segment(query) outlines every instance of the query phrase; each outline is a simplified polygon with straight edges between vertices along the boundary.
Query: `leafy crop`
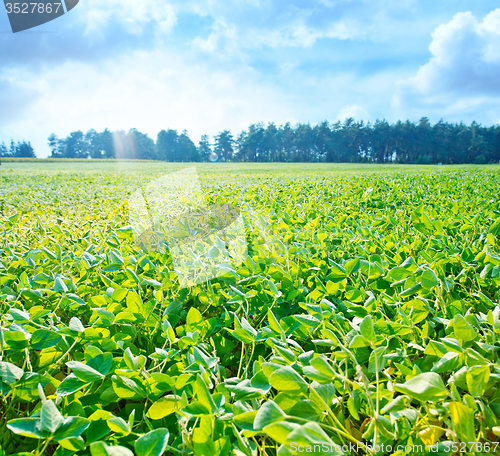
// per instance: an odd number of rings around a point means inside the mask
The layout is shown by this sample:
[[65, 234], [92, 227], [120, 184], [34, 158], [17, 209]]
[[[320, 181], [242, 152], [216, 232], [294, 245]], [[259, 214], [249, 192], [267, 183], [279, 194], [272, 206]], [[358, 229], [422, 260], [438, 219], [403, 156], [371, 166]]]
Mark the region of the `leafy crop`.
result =
[[495, 445], [500, 439], [500, 367], [498, 360], [500, 325], [500, 209], [498, 168], [402, 170], [380, 173], [360, 172], [343, 174], [327, 171], [280, 172], [278, 166], [266, 171], [208, 167], [201, 174], [209, 204], [249, 205], [263, 213], [279, 242], [269, 248], [255, 241], [246, 262], [210, 282], [180, 289], [169, 253], [141, 249], [128, 229], [127, 197], [166, 169], [155, 168], [121, 172], [105, 169], [71, 171], [19, 169], [0, 173], [2, 230], [0, 248], [0, 454], [181, 456], [295, 455], [292, 444], [360, 444], [360, 454], [373, 454], [373, 445], [438, 445], [439, 454], [446, 454], [447, 442]]

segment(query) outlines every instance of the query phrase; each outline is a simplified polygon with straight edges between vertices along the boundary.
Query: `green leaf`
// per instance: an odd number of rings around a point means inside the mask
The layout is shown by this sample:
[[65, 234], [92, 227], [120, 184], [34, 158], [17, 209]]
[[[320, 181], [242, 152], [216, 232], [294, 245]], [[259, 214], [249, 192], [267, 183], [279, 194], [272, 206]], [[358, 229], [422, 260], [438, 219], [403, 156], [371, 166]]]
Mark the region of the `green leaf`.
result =
[[344, 266], [345, 266], [345, 271], [347, 275], [351, 276], [352, 273], [358, 271], [360, 264], [360, 260], [359, 258], [355, 258], [346, 262]]
[[285, 421], [282, 421], [277, 423], [271, 424], [263, 428], [262, 431], [275, 441], [282, 445], [284, 445], [289, 434], [294, 430], [300, 428], [300, 425], [298, 424]]
[[278, 290], [274, 283], [270, 280], [267, 281], [270, 289], [272, 293], [275, 297], [280, 297], [282, 293]]
[[286, 419], [286, 415], [276, 403], [272, 401], [267, 401], [260, 407], [254, 420], [253, 427], [257, 430], [261, 430], [268, 425], [273, 424]]
[[441, 343], [431, 339], [425, 349], [424, 354], [429, 355], [438, 356], [442, 356], [447, 353], [447, 348]]
[[88, 427], [90, 425], [90, 421], [87, 418], [70, 416], [64, 419], [62, 424], [57, 431], [53, 437], [57, 440], [70, 439], [79, 437]]
[[361, 335], [367, 339], [369, 341], [374, 343], [376, 341], [374, 328], [373, 325], [372, 319], [370, 315], [367, 315], [362, 321], [360, 324], [360, 329]]
[[471, 324], [461, 315], [457, 313], [453, 320], [453, 325], [455, 336], [459, 339], [465, 341], [471, 341], [477, 338], [477, 332]]
[[281, 334], [282, 330], [282, 329], [278, 321], [275, 316], [271, 310], [272, 309], [268, 309], [268, 313], [267, 313], [269, 325], [272, 330], [278, 334]]
[[127, 425], [128, 423], [129, 429], [131, 429], [132, 430], [134, 425], [135, 415], [135, 409], [133, 409], [131, 413], [129, 415]]
[[500, 218], [498, 218], [492, 225], [489, 230], [490, 233], [496, 236], [500, 236]]
[[193, 307], [189, 310], [189, 311], [187, 315], [186, 322], [188, 329], [188, 330], [192, 332], [196, 330], [200, 330], [203, 326], [203, 318], [199, 310]]
[[57, 388], [57, 394], [64, 397], [74, 393], [88, 385], [90, 383], [84, 382], [79, 379], [72, 373], [61, 382]]
[[131, 399], [136, 400], [144, 398], [147, 394], [145, 389], [140, 380], [124, 377], [114, 375], [112, 378], [112, 385], [115, 392], [118, 397], [126, 399]]
[[205, 383], [205, 382], [200, 374], [198, 374], [195, 385], [195, 391], [198, 399], [207, 409], [213, 413], [217, 410], [217, 408], [211, 395]]
[[417, 324], [426, 319], [429, 313], [427, 307], [423, 301], [419, 299], [412, 299], [403, 306], [405, 312], [409, 313], [409, 317], [413, 324]]
[[471, 442], [475, 442], [474, 411], [470, 408], [459, 402], [450, 402], [449, 406], [451, 418], [455, 432], [461, 441], [466, 443]]
[[255, 418], [258, 412], [254, 410], [246, 412], [236, 415], [233, 419], [233, 421], [240, 429], [255, 432], [254, 424]]
[[181, 411], [185, 413], [190, 415], [197, 416], [211, 415], [211, 412], [204, 404], [199, 401], [194, 401], [187, 405], [188, 406], [182, 408]]
[[87, 366], [92, 368], [99, 372], [100, 374], [105, 375], [110, 371], [113, 361], [113, 357], [111, 353], [107, 352], [108, 353], [103, 353], [96, 356], [87, 361]]
[[175, 412], [180, 406], [181, 396], [170, 395], [162, 397], [152, 404], [147, 413], [148, 417], [154, 420], [158, 420], [163, 418]]
[[129, 310], [133, 313], [142, 313], [144, 312], [144, 308], [143, 303], [141, 299], [138, 294], [132, 291], [131, 291], [127, 294], [126, 301], [126, 305]]
[[374, 262], [364, 260], [360, 260], [360, 269], [361, 273], [367, 276], [369, 280], [373, 280], [378, 278], [381, 277], [384, 273], [384, 269], [378, 264]]
[[13, 364], [8, 362], [0, 362], [0, 374], [2, 381], [10, 385], [15, 383], [23, 377], [24, 371], [20, 368]]
[[382, 413], [387, 413], [401, 411], [405, 409], [406, 408], [405, 401], [407, 398], [404, 396], [399, 396], [384, 406], [382, 410], [381, 409]]
[[387, 347], [378, 347], [370, 354], [368, 371], [371, 373], [381, 372], [385, 367], [387, 363], [387, 359], [383, 356], [387, 353]]
[[439, 283], [438, 277], [436, 275], [433, 271], [429, 269], [425, 269], [421, 277], [421, 283], [424, 288], [429, 290], [438, 285]]
[[257, 331], [251, 325], [246, 318], [242, 318], [241, 321], [241, 326], [246, 332], [250, 334], [254, 337], [257, 335]]
[[342, 279], [347, 277], [347, 274], [344, 268], [340, 265], [336, 263], [333, 260], [329, 259], [328, 260], [330, 264], [330, 268], [328, 276], [329, 277], [333, 279]]
[[30, 340], [30, 344], [32, 349], [36, 350], [40, 350], [54, 346], [58, 344], [62, 340], [62, 336], [52, 331], [43, 329], [37, 329], [33, 334]]
[[123, 357], [127, 366], [130, 370], [134, 371], [139, 369], [139, 357], [134, 356], [130, 348], [131, 347], [127, 347], [124, 352], [124, 356]]
[[134, 230], [132, 226], [128, 225], [120, 228], [117, 228], [116, 231], [118, 238], [121, 239], [133, 238]]
[[466, 380], [468, 389], [470, 394], [475, 397], [482, 397], [484, 394], [488, 383], [490, 378], [490, 367], [486, 365], [477, 365], [469, 368], [466, 375]]
[[413, 286], [412, 286], [409, 288], [400, 293], [400, 297], [403, 298], [411, 296], [417, 293], [422, 290], [422, 286], [421, 284], [417, 284]]
[[142, 280], [143, 283], [150, 285], [156, 288], [160, 288], [162, 285], [161, 283], [156, 280], [143, 277]]
[[335, 376], [336, 372], [335, 371], [325, 358], [324, 356], [319, 356], [311, 359], [310, 364], [313, 367], [321, 373], [331, 379]]
[[399, 266], [392, 269], [388, 272], [387, 277], [390, 281], [398, 282], [410, 276], [411, 272], [406, 269], [402, 267]]
[[48, 259], [53, 259], [53, 260], [57, 259], [57, 256], [52, 252], [46, 248], [42, 246], [40, 249], [47, 255]]
[[167, 429], [163, 428], [159, 428], [149, 432], [141, 437], [136, 441], [134, 446], [137, 456], [162, 456], [168, 444], [169, 433]]
[[394, 390], [400, 392], [420, 401], [424, 402], [431, 401], [436, 401], [448, 396], [448, 392], [440, 376], [436, 373], [430, 372], [426, 372], [414, 377], [403, 384], [394, 384]]
[[57, 431], [62, 424], [64, 419], [62, 415], [55, 404], [52, 400], [47, 400], [42, 406], [40, 416], [40, 422], [41, 430], [46, 431], [53, 434]]
[[68, 292], [68, 288], [64, 282], [60, 277], [57, 277], [54, 282], [54, 291], [63, 292], [61, 293], [66, 293]]
[[140, 282], [140, 280], [138, 276], [135, 271], [128, 267], [125, 268], [125, 269], [128, 276], [137, 284], [141, 283]]
[[305, 381], [291, 366], [285, 366], [280, 368], [271, 374], [269, 378], [269, 382], [275, 389], [279, 391], [283, 391], [293, 393], [304, 393], [307, 391], [308, 385]]
[[37, 373], [31, 372], [26, 372], [23, 376], [14, 386], [18, 390], [32, 390], [37, 389], [39, 384], [42, 387], [49, 383], [48, 378]]
[[310, 454], [314, 454], [316, 456], [333, 456], [341, 454], [337, 450], [338, 447], [316, 422], [309, 422], [290, 432], [286, 438], [285, 445], [288, 449], [296, 450], [302, 447], [306, 453], [308, 448], [315, 451], [313, 452], [309, 451]]
[[336, 336], [334, 332], [328, 329], [322, 329], [321, 332], [322, 335], [331, 341], [331, 343], [332, 349], [336, 348], [340, 343], [337, 336]]
[[70, 361], [66, 363], [66, 364], [81, 381], [89, 383], [101, 380], [105, 376], [95, 369], [87, 365], [77, 361]]
[[10, 330], [12, 331], [7, 331], [3, 333], [3, 336], [5, 341], [11, 349], [16, 350], [22, 351], [27, 347], [28, 343], [26, 339], [26, 333], [21, 331], [16, 331]]
[[85, 329], [80, 319], [76, 317], [72, 317], [70, 320], [69, 325], [69, 329], [70, 329], [77, 332], [83, 332], [86, 330]]
[[452, 374], [449, 378], [447, 383], [463, 389], [467, 389], [466, 379], [466, 375], [469, 368], [465, 366], [460, 369]]
[[459, 353], [463, 353], [464, 351], [460, 344], [458, 340], [453, 338], [441, 338], [441, 342], [446, 348], [448, 350]]
[[448, 352], [443, 355], [442, 358], [437, 361], [432, 368], [432, 372], [440, 373], [447, 372], [452, 372], [458, 370], [461, 366], [463, 357], [461, 354], [454, 352]]
[[120, 302], [126, 297], [128, 293], [128, 289], [124, 288], [119, 288], [121, 289], [115, 289], [112, 294], [112, 299], [115, 301]]
[[[76, 438], [72, 438], [60, 440], [58, 442], [60, 446], [54, 453], [54, 456], [69, 456], [73, 454], [78, 451], [85, 449], [85, 442], [81, 436]], [[64, 454], [61, 449], [69, 450]]]
[[134, 456], [134, 453], [130, 450], [124, 447], [120, 446], [109, 446], [103, 442], [95, 442], [90, 445], [91, 455], [94, 456]]
[[232, 330], [231, 333], [235, 338], [244, 343], [248, 343], [249, 344], [254, 342], [254, 337], [251, 333], [244, 329], [243, 328], [239, 328], [239, 329]]
[[131, 430], [128, 424], [123, 418], [119, 417], [114, 417], [107, 420], [107, 423], [109, 427], [113, 432], [127, 436], [131, 431]]
[[30, 314], [26, 312], [24, 312], [16, 308], [10, 308], [9, 312], [16, 322], [20, 322], [20, 323], [31, 320], [30, 319]]
[[37, 418], [20, 418], [11, 420], [7, 424], [7, 428], [17, 435], [38, 439], [43, 439], [46, 437], [42, 432], [40, 425], [40, 420]]
[[358, 334], [350, 341], [349, 346], [349, 348], [357, 348], [368, 347], [371, 345], [370, 341], [363, 336]]

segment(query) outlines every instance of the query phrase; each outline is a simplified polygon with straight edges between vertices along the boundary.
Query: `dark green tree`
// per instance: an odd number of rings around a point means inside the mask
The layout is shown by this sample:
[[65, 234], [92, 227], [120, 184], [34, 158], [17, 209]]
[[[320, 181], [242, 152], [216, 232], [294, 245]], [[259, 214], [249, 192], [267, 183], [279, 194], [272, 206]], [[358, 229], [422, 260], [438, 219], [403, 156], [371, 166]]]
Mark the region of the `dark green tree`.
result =
[[212, 154], [212, 150], [211, 146], [209, 142], [209, 136], [207, 135], [202, 135], [200, 141], [199, 140], [198, 153], [202, 161], [209, 161], [210, 159], [210, 155]]
[[71, 132], [67, 138], [63, 140], [58, 140], [64, 157], [67, 158], [88, 158], [89, 154], [89, 150], [88, 143], [85, 139], [83, 132], [79, 130], [80, 131]]
[[24, 158], [36, 158], [36, 155], [32, 146], [30, 142], [22, 141], [23, 142], [18, 141], [15, 147], [15, 152], [13, 156], [15, 157]]
[[146, 134], [140, 132], [134, 128], [128, 132], [127, 137], [130, 148], [132, 152], [132, 158], [136, 159], [147, 160], [153, 160], [157, 159], [157, 153], [154, 141]]
[[229, 130], [224, 130], [215, 137], [215, 152], [219, 157], [221, 161], [230, 161], [233, 157], [234, 151], [233, 146], [235, 142], [232, 135]]
[[51, 150], [51, 157], [54, 158], [62, 158], [63, 156], [62, 152], [60, 149], [60, 145], [58, 137], [53, 133], [48, 137], [48, 143], [49, 147]]
[[168, 162], [181, 161], [178, 158], [178, 134], [176, 130], [169, 129], [167, 130], [161, 130], [158, 135], [156, 144], [157, 156], [159, 160], [168, 161]]
[[181, 161], [198, 162], [200, 161], [200, 155], [195, 145], [191, 139], [190, 139], [186, 130], [184, 130], [180, 136], [179, 134], [178, 140], [178, 144], [179, 154], [181, 158]]
[[7, 147], [3, 141], [0, 146], [0, 157], [7, 157], [9, 156], [9, 152], [7, 148]]
[[99, 134], [98, 146], [101, 151], [102, 158], [110, 159], [115, 158], [115, 151], [113, 139], [113, 133], [106, 128], [104, 131]]

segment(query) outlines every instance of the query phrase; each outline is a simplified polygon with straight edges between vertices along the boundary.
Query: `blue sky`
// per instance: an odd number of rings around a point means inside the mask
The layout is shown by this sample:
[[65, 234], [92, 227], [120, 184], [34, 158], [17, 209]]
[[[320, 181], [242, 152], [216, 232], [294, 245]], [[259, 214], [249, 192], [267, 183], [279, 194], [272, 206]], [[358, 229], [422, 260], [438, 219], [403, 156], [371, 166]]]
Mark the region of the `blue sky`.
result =
[[73, 130], [137, 128], [153, 137], [163, 128], [186, 129], [196, 143], [202, 134], [215, 135], [226, 127], [236, 134], [254, 122], [332, 122], [350, 117], [367, 122], [385, 118], [390, 122], [427, 116], [434, 122], [439, 120], [471, 122], [475, 120], [486, 125], [500, 123], [500, 7], [496, 1], [429, 0], [239, 0], [173, 1], [163, 0], [80, 0], [79, 5], [65, 16], [26, 32], [11, 34], [6, 12], [0, 9], [0, 141], [30, 139], [39, 157], [49, 154], [46, 138], [53, 132], [63, 137]]

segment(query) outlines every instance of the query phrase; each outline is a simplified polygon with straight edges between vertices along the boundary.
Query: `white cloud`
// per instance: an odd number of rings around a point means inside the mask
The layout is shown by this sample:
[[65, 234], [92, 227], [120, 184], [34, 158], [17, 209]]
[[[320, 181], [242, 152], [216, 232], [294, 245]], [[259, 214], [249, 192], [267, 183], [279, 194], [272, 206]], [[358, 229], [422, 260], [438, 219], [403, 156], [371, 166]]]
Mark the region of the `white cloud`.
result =
[[357, 104], [353, 104], [351, 105], [346, 105], [341, 108], [336, 118], [338, 120], [343, 121], [349, 118], [353, 118], [357, 121], [363, 120], [366, 121], [370, 120], [371, 117], [367, 110]]
[[150, 0], [146, 1], [128, 0], [87, 0], [79, 5], [78, 16], [82, 22], [86, 23], [86, 32], [88, 35], [98, 33], [112, 21], [120, 23], [124, 25], [130, 33], [136, 34], [140, 34], [144, 32], [145, 28], [153, 26], [161, 33], [169, 33], [172, 29], [176, 22], [176, 15], [174, 7], [171, 3], [163, 0]]
[[[397, 21], [407, 23], [415, 21], [413, 14], [417, 0], [314, 0], [307, 2], [300, 0], [277, 0], [266, 2], [244, 1], [232, 2], [220, 0], [189, 2], [193, 13], [214, 17], [214, 26], [210, 37], [206, 41], [206, 47], [218, 52], [224, 47], [213, 47], [214, 42], [221, 44], [228, 41], [242, 49], [283, 48], [311, 47], [321, 39], [353, 40], [374, 39], [380, 40], [394, 26]], [[203, 44], [202, 40], [197, 40], [197, 44]]]
[[[161, 129], [171, 128], [179, 130], [187, 129], [194, 142], [203, 134], [215, 135], [224, 129], [230, 129], [235, 136], [254, 122], [274, 122], [278, 124], [304, 122], [318, 123], [322, 121], [353, 117], [357, 120], [372, 120], [369, 114], [378, 115], [378, 107], [390, 98], [392, 84], [397, 75], [387, 72], [361, 79], [353, 73], [309, 73], [286, 67], [271, 79], [236, 58], [227, 61], [205, 60], [162, 47], [146, 51], [138, 51], [96, 64], [91, 62], [69, 62], [33, 71], [28, 68], [12, 70], [9, 74], [7, 92], [17, 95], [11, 101], [12, 107], [23, 107], [11, 112], [5, 105], [2, 110], [11, 114], [0, 119], [0, 140], [19, 139], [31, 140], [39, 157], [48, 155], [47, 137], [53, 132], [63, 138], [72, 131], [108, 128], [112, 130], [136, 128], [154, 138]], [[0, 72], [0, 93], [4, 81]]]
[[486, 15], [482, 21], [469, 12], [457, 13], [450, 22], [437, 27], [432, 36], [432, 41], [429, 47], [432, 56], [428, 62], [419, 69], [416, 75], [400, 82], [394, 101], [397, 108], [402, 110], [409, 109], [415, 110], [432, 109], [438, 117], [453, 117], [457, 119], [463, 116], [468, 117], [475, 112], [484, 112], [483, 121], [495, 121], [500, 114], [498, 104], [500, 97], [500, 7]]
[[196, 142], [202, 134], [215, 135], [225, 128], [238, 132], [253, 122], [286, 119], [291, 109], [286, 98], [269, 86], [260, 82], [256, 73], [250, 67], [241, 67], [231, 72], [215, 69], [206, 64], [191, 64], [175, 53], [164, 50], [153, 50], [148, 52], [139, 51], [99, 66], [86, 63], [70, 62], [36, 74], [23, 70], [18, 70], [11, 80], [23, 81], [22, 85], [11, 82], [8, 91], [23, 93], [24, 87], [33, 87], [32, 100], [16, 117], [5, 119], [0, 129], [0, 138], [7, 140], [11, 137], [31, 140], [39, 157], [48, 155], [47, 137], [52, 132], [64, 137], [72, 131], [108, 128], [112, 130], [136, 128], [154, 138], [161, 129], [171, 128], [179, 130], [188, 129], [191, 138]]

